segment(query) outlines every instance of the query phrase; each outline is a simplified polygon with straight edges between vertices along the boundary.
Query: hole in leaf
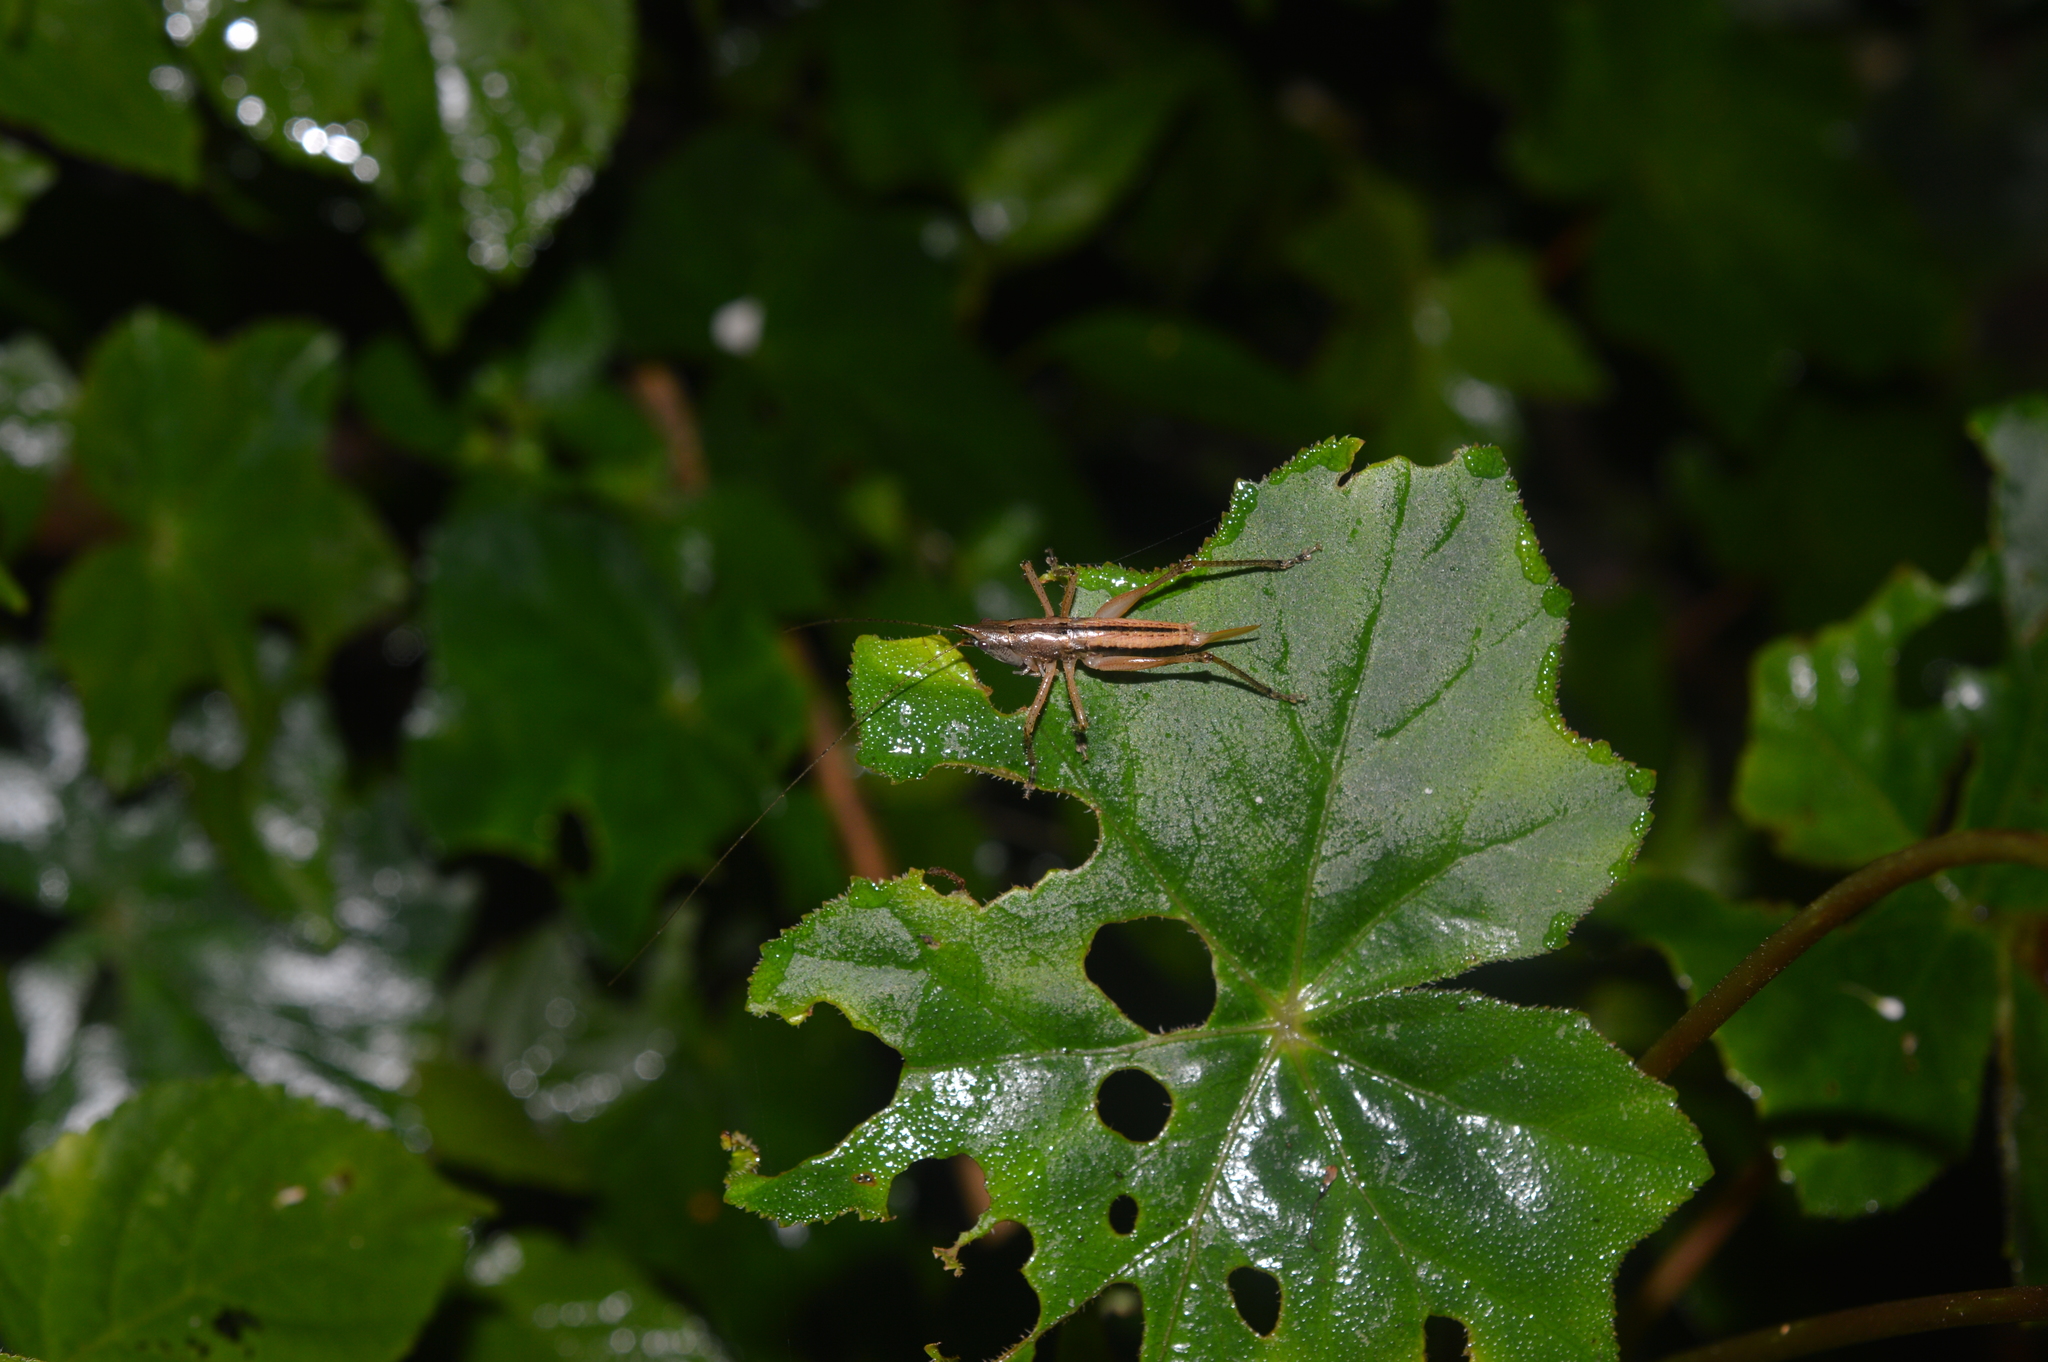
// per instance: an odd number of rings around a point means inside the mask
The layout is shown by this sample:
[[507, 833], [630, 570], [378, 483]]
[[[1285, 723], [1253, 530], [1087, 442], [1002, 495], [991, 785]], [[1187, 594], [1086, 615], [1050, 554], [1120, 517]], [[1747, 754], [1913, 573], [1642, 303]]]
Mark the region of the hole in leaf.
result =
[[961, 1358], [995, 1358], [1032, 1332], [1040, 1317], [1040, 1300], [1021, 1271], [1033, 1254], [1033, 1239], [1027, 1227], [1011, 1220], [992, 1225], [989, 1233], [959, 1248], [958, 1257], [963, 1273], [953, 1281], [938, 1315], [939, 1354]]
[[1461, 1362], [1468, 1357], [1469, 1340], [1465, 1326], [1457, 1320], [1440, 1316], [1432, 1316], [1425, 1321], [1425, 1356], [1428, 1362]]
[[555, 835], [555, 856], [558, 864], [570, 875], [580, 878], [588, 876], [594, 865], [593, 845], [588, 827], [584, 819], [573, 810], [563, 809], [557, 816]]
[[1227, 1280], [1234, 1304], [1241, 1318], [1253, 1332], [1263, 1337], [1271, 1335], [1278, 1323], [1281, 1308], [1282, 1290], [1278, 1279], [1270, 1273], [1246, 1265], [1232, 1271]]
[[1139, 1362], [1144, 1327], [1142, 1295], [1136, 1286], [1128, 1283], [1112, 1283], [1078, 1312], [1051, 1328], [1039, 1341], [1036, 1356], [1039, 1362]]
[[887, 1203], [892, 1216], [910, 1223], [934, 1244], [950, 1244], [972, 1227], [989, 1204], [980, 1166], [967, 1155], [916, 1161], [892, 1182]]
[[1088, 977], [1129, 1019], [1149, 1032], [1160, 1033], [1201, 1025], [1214, 1009], [1216, 990], [1211, 953], [1201, 937], [1185, 922], [1161, 916], [1104, 925], [1094, 936], [1084, 965]]
[[1119, 1196], [1111, 1203], [1108, 1213], [1108, 1219], [1113, 1232], [1121, 1236], [1130, 1234], [1135, 1227], [1139, 1214], [1139, 1204], [1134, 1197], [1125, 1194]]
[[1172, 1096], [1154, 1076], [1137, 1069], [1120, 1069], [1107, 1076], [1098, 1089], [1096, 1104], [1098, 1116], [1106, 1126], [1135, 1143], [1150, 1142], [1162, 1132], [1172, 1112]]

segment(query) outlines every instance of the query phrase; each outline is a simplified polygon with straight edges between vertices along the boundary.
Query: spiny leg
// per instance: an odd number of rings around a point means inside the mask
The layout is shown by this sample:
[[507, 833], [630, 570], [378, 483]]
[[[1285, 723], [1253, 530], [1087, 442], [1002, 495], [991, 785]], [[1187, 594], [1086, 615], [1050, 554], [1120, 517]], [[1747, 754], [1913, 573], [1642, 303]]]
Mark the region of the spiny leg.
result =
[[1304, 696], [1279, 691], [1267, 685], [1231, 663], [1209, 651], [1192, 651], [1157, 657], [1137, 657], [1121, 656], [1083, 659], [1082, 664], [1096, 671], [1142, 671], [1180, 662], [1205, 662], [1222, 668], [1237, 677], [1263, 696], [1288, 703], [1298, 704], [1303, 702]]
[[1024, 734], [1028, 773], [1025, 791], [1026, 797], [1036, 786], [1035, 731], [1058, 674], [1057, 670], [1048, 667], [1042, 675], [1041, 684], [1031, 705], [1026, 712], [1024, 722]]
[[1086, 731], [1088, 723], [1078, 691], [1076, 676], [1077, 659], [1071, 657], [1063, 660], [1061, 665], [1075, 718], [1074, 738], [1077, 750], [1082, 759], [1087, 759]]
[[1319, 550], [1318, 544], [1288, 559], [1232, 560], [1183, 559], [1167, 568], [1148, 582], [1110, 599], [1094, 613], [1096, 618], [1121, 618], [1153, 591], [1190, 572], [1202, 568], [1249, 568], [1284, 571], [1302, 563]]
[[1023, 575], [1031, 587], [1043, 609], [1045, 618], [1056, 618], [1049, 598], [1044, 588], [1044, 582], [1035, 571], [1030, 561], [1026, 560], [1020, 564]]

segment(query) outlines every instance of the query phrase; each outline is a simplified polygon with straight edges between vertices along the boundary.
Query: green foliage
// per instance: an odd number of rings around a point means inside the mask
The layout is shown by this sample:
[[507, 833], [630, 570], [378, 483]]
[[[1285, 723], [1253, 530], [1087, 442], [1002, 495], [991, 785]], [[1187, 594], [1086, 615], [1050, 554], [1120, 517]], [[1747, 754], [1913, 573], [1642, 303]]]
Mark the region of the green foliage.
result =
[[[623, 958], [652, 923], [658, 889], [683, 866], [709, 860], [718, 836], [738, 820], [794, 739], [801, 697], [759, 616], [733, 603], [693, 601], [685, 572], [690, 531], [644, 537], [593, 511], [541, 504], [510, 490], [483, 488], [436, 535], [426, 612], [436, 646], [433, 691], [411, 720], [411, 777], [429, 823], [452, 844], [507, 849], [544, 863], [554, 860], [564, 813], [583, 820], [589, 865], [571, 867], [578, 906], [592, 932]], [[690, 789], [691, 801], [678, 803], [669, 792]]]
[[[2036, 929], [2048, 875], [1980, 866], [1901, 894], [1813, 951], [1730, 1023], [1675, 1089], [1726, 1185], [1617, 1262], [1706, 1171], [1673, 1104], [1579, 1022], [1633, 1051], [1827, 876], [1943, 828], [2043, 824], [2048, 406], [1985, 409], [1991, 548], [1964, 413], [2048, 377], [2034, 316], [2048, 175], [2027, 134], [2048, 107], [2048, 22], [2027, 8], [1463, 0], [1448, 7], [965, 3], [636, 6], [624, 0], [0, 0], [0, 1157], [22, 1202], [64, 1168], [80, 1198], [133, 1186], [64, 1160], [249, 1147], [329, 1126], [441, 1196], [443, 1229], [475, 1214], [421, 1159], [499, 1203], [452, 1284], [453, 1241], [392, 1292], [309, 1268], [292, 1281], [382, 1336], [245, 1326], [250, 1304], [163, 1312], [145, 1351], [841, 1358], [1001, 1354], [1032, 1330], [1062, 1356], [1248, 1353], [1230, 1273], [1256, 1262], [1281, 1283], [1274, 1349], [1414, 1358], [1429, 1311], [1467, 1320], [1477, 1356], [1600, 1356], [1617, 1303], [1646, 1357], [1870, 1298], [1873, 1280], [1972, 1285], [1996, 1146], [2019, 1275], [2039, 1280], [2048, 1225], [2048, 954]], [[1079, 680], [1094, 728], [1082, 762], [1059, 686], [1036, 733], [1042, 794], [1020, 797], [1030, 679], [967, 666], [928, 626], [1034, 613], [1020, 558], [1172, 560], [1230, 496], [1211, 554], [1321, 552], [1286, 574], [1199, 572], [1146, 601], [1149, 617], [1261, 628], [1223, 653], [1305, 701], [1283, 706], [1200, 664]], [[1635, 1284], [1669, 1288], [1772, 1151], [1788, 1178], [1658, 1323]], [[1166, 1133], [1132, 1143], [1089, 1108], [1122, 1067], [1172, 1089]], [[789, 1172], [738, 1185], [784, 1221], [886, 1210], [894, 1225], [768, 1223], [719, 1196], [735, 1129]], [[1664, 769], [1649, 863], [1578, 936], [1571, 927], [1642, 842], [1649, 779], [1565, 724]], [[1220, 986], [1206, 1022], [1152, 1034], [1150, 1003]], [[67, 1357], [74, 1345], [0, 1310], [0, 1347]], [[396, 1187], [358, 1186], [333, 1204], [399, 1215]], [[137, 1133], [180, 1102], [201, 1113], [190, 1136]], [[170, 1274], [199, 1232], [118, 1270]], [[1083, 608], [1142, 579], [1086, 568]]]
[[[1313, 1350], [1370, 1339], [1379, 1357], [1411, 1356], [1428, 1313], [1462, 1318], [1480, 1350], [1533, 1358], [1612, 1355], [1608, 1278], [1619, 1253], [1704, 1175], [1688, 1125], [1580, 1019], [1413, 987], [1554, 944], [1632, 856], [1645, 820], [1641, 773], [1561, 730], [1548, 677], [1563, 625], [1498, 454], [1430, 470], [1383, 462], [1337, 486], [1357, 441], [1316, 447], [1242, 496], [1218, 538], [1234, 556], [1322, 550], [1294, 571], [1208, 577], [1158, 607], [1208, 622], [1258, 620], [1262, 644], [1245, 660], [1308, 699], [1285, 707], [1214, 676], [1083, 681], [1091, 754], [1081, 761], [1049, 714], [1039, 733], [1039, 780], [1085, 799], [1102, 819], [1102, 843], [1086, 866], [985, 905], [905, 879], [855, 887], [769, 946], [749, 988], [752, 1007], [799, 1022], [826, 1001], [905, 1056], [897, 1099], [828, 1155], [766, 1179], [742, 1146], [728, 1187], [736, 1203], [786, 1221], [884, 1213], [887, 1183], [914, 1158], [971, 1153], [987, 1174], [992, 1202], [977, 1228], [1016, 1218], [1033, 1230], [1041, 1330], [1114, 1281], [1133, 1281], [1148, 1300], [1147, 1356], [1244, 1348], [1227, 1276], [1247, 1263], [1279, 1276], [1283, 1305], [1276, 1338]], [[956, 654], [916, 641], [864, 647], [854, 674], [865, 762], [898, 777], [948, 762], [1022, 776], [1022, 720], [993, 710]], [[1217, 1003], [1201, 1028], [1148, 1035], [1088, 982], [1081, 965], [1100, 926], [1154, 915], [1188, 921], [1215, 955]], [[1165, 1085], [1173, 1109], [1155, 1153], [1097, 1117], [1098, 1089], [1126, 1069]], [[1130, 583], [1129, 573], [1086, 573], [1082, 609]], [[1115, 1224], [1119, 1196], [1137, 1199], [1135, 1228]]]
[[312, 668], [341, 637], [401, 600], [405, 585], [390, 540], [361, 503], [332, 481], [321, 464], [322, 439], [336, 388], [338, 347], [333, 337], [308, 327], [276, 322], [215, 348], [178, 321], [144, 312], [102, 342], [87, 373], [77, 418], [76, 462], [106, 506], [125, 522], [128, 534], [79, 558], [66, 575], [52, 604], [51, 647], [79, 688], [99, 766], [116, 788], [130, 788], [168, 763], [177, 704], [194, 686], [219, 685], [260, 740], [273, 709], [259, 657], [259, 623], [279, 616], [297, 630], [305, 665]]
[[57, 1362], [149, 1350], [209, 1352], [220, 1347], [251, 1357], [386, 1359], [400, 1357], [461, 1257], [460, 1229], [486, 1206], [442, 1182], [392, 1139], [310, 1101], [236, 1080], [155, 1086], [90, 1132], [67, 1134], [25, 1167], [0, 1198], [0, 1330], [39, 1357]]
[[174, 50], [165, 41], [165, 21], [153, 7], [116, 0], [58, 0], [10, 5], [0, 43], [0, 119], [31, 128], [65, 150], [189, 186], [199, 178], [200, 125], [190, 107], [191, 79], [174, 62]]

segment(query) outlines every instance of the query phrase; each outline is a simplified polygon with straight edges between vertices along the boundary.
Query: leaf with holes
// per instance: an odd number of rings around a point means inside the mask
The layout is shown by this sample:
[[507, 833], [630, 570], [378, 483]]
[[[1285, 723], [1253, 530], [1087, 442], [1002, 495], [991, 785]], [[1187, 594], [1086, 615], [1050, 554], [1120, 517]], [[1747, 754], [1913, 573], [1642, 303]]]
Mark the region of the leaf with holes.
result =
[[[1648, 776], [1564, 729], [1553, 698], [1566, 595], [1550, 578], [1497, 450], [1475, 449], [1436, 469], [1391, 460], [1345, 478], [1357, 441], [1311, 448], [1259, 485], [1242, 485], [1207, 557], [1278, 557], [1320, 548], [1297, 569], [1200, 573], [1146, 601], [1140, 615], [1261, 628], [1231, 659], [1303, 703], [1277, 703], [1204, 666], [1081, 680], [1090, 756], [1077, 755], [1064, 711], [1048, 709], [1036, 736], [1041, 783], [1087, 801], [1101, 819], [1101, 843], [1087, 864], [983, 905], [906, 880], [862, 882], [768, 946], [751, 985], [751, 1006], [796, 1021], [826, 1001], [904, 1054], [897, 1098], [832, 1152], [772, 1177], [738, 1136], [730, 1198], [783, 1222], [884, 1214], [890, 1180], [914, 1159], [970, 1153], [985, 1170], [992, 1204], [975, 1231], [1016, 1219], [1033, 1232], [1041, 1331], [1113, 1282], [1135, 1284], [1145, 1301], [1145, 1358], [1249, 1356], [1260, 1343], [1304, 1357], [1415, 1358], [1431, 1313], [1463, 1319], [1480, 1357], [1575, 1359], [1613, 1356], [1611, 1276], [1618, 1258], [1706, 1175], [1694, 1134], [1670, 1098], [1576, 1016], [1427, 985], [1480, 964], [1552, 948], [1632, 858], [1646, 824]], [[1025, 759], [1022, 717], [997, 713], [956, 654], [930, 640], [862, 644], [855, 661], [856, 709], [870, 708], [863, 760], [899, 779], [952, 763], [1020, 777]], [[1214, 960], [1215, 1006], [1199, 1026], [1154, 1035], [1131, 1020], [1089, 980], [1084, 963], [1099, 929], [1139, 918], [1179, 919], [1200, 934]], [[1140, 576], [1084, 571], [1079, 610], [1092, 610]]]

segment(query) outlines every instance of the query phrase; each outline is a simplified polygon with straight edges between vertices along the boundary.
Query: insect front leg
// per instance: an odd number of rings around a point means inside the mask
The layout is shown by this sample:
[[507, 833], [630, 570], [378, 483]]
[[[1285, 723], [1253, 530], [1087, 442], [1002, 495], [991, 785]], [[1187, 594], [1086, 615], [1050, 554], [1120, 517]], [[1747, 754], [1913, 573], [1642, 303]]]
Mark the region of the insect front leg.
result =
[[1024, 716], [1024, 733], [1028, 773], [1025, 791], [1027, 796], [1037, 785], [1036, 778], [1035, 731], [1059, 673], [1054, 666], [1046, 665], [1041, 673], [1041, 684], [1031, 705]]
[[1078, 754], [1085, 760], [1088, 754], [1086, 735], [1088, 723], [1078, 691], [1076, 676], [1077, 658], [1068, 657], [1061, 665], [1075, 718], [1074, 738]]
[[1237, 677], [1260, 694], [1272, 699], [1292, 704], [1303, 703], [1305, 696], [1278, 691], [1222, 658], [1209, 651], [1193, 651], [1163, 656], [1145, 657], [1123, 656], [1091, 656], [1083, 659], [1081, 664], [1100, 672], [1141, 671], [1180, 662], [1202, 662], [1217, 666]]
[[1021, 571], [1042, 606], [1045, 618], [1056, 618], [1055, 613], [1044, 587], [1044, 582], [1035, 571], [1030, 561], [1026, 560], [1020, 564]]

